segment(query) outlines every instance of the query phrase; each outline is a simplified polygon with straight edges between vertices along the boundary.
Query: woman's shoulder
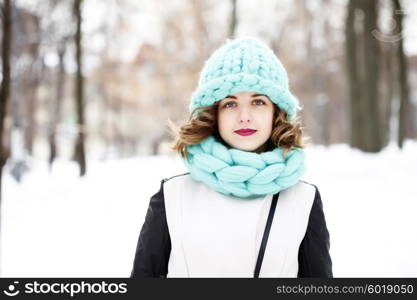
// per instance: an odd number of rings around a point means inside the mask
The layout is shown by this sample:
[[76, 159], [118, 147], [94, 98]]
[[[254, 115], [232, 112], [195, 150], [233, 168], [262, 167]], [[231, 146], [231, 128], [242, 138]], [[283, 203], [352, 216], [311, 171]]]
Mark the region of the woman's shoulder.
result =
[[313, 183], [302, 180], [301, 181], [300, 179], [299, 184], [309, 187], [314, 190], [315, 194], [315, 198], [316, 197], [318, 193], [319, 195], [319, 190], [317, 185]]
[[321, 195], [319, 190], [316, 184], [315, 184], [308, 182], [300, 180], [299, 183], [301, 183], [307, 186], [309, 186], [314, 190], [313, 195], [314, 193], [314, 206], [321, 206], [322, 204]]
[[286, 195], [293, 203], [295, 201], [303, 204], [313, 202], [317, 193], [317, 189], [316, 185], [312, 184], [312, 183], [301, 180], [300, 179], [297, 183], [282, 191], [282, 196]]
[[162, 183], [164, 183], [171, 180], [176, 179], [174, 178], [182, 179], [189, 176], [186, 176], [190, 174], [189, 172], [185, 172], [187, 173], [183, 173], [175, 175], [168, 177], [162, 179]]
[[301, 182], [301, 183], [309, 185], [315, 187], [317, 189], [318, 189], [317, 185], [310, 182], [305, 181], [303, 180], [298, 181]]

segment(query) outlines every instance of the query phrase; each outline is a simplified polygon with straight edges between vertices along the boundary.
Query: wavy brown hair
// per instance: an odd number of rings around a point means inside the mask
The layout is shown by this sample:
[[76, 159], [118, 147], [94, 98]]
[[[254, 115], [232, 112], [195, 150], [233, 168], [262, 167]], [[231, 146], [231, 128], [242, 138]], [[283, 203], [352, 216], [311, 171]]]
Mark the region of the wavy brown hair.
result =
[[[182, 126], [178, 127], [168, 118], [168, 125], [175, 140], [168, 148], [177, 152], [184, 158], [188, 156], [186, 146], [191, 145], [198, 144], [209, 136], [213, 136], [217, 138], [227, 147], [229, 147], [225, 141], [220, 136], [217, 123], [217, 117], [219, 101], [210, 106], [200, 106], [194, 109]], [[303, 136], [303, 128], [298, 118], [288, 122], [286, 112], [279, 109], [274, 105], [273, 127], [271, 135], [267, 142], [252, 152], [260, 153], [266, 151], [272, 151], [275, 147], [280, 147], [284, 149], [283, 153], [284, 155], [294, 147], [305, 148], [309, 143], [309, 137]], [[195, 114], [197, 110], [201, 111], [199, 115]]]

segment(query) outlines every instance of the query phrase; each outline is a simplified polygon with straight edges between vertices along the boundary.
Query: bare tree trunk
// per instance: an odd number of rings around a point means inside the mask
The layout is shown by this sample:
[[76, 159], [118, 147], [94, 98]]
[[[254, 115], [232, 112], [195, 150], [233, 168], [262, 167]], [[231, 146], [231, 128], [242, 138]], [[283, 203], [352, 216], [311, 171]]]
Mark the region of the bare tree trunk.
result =
[[[196, 57], [196, 61], [199, 62], [204, 61], [205, 59], [212, 50], [213, 45], [211, 40], [207, 26], [204, 19], [203, 14], [206, 5], [206, 1], [202, 1], [188, 0], [194, 22], [195, 31], [196, 33], [195, 40], [197, 44], [198, 54]], [[197, 68], [197, 64], [193, 64], [192, 69]]]
[[65, 70], [64, 62], [64, 58], [66, 50], [66, 38], [63, 38], [61, 42], [59, 43], [57, 52], [58, 52], [59, 61], [57, 78], [56, 87], [56, 95], [55, 99], [52, 99], [52, 108], [50, 130], [49, 141], [50, 145], [49, 162], [50, 169], [57, 155], [56, 136], [57, 130], [60, 120], [61, 112], [61, 108], [62, 98], [64, 94]]
[[104, 144], [105, 150], [104, 149], [103, 159], [107, 159], [110, 153], [111, 147], [113, 145], [112, 140], [112, 134], [113, 130], [112, 125], [112, 110], [110, 98], [105, 84], [103, 78], [98, 84], [98, 89], [102, 100], [100, 108], [101, 111], [100, 116], [100, 137], [104, 140]]
[[1, 188], [2, 174], [3, 168], [7, 160], [9, 151], [5, 148], [4, 143], [5, 145], [4, 136], [5, 120], [7, 113], [7, 104], [9, 100], [10, 94], [10, 85], [11, 81], [10, 74], [10, 59], [11, 37], [11, 9], [10, 0], [4, 0], [3, 4], [1, 7], [3, 31], [2, 52], [2, 80], [0, 90], [0, 202], [1, 200]]
[[[382, 139], [379, 102], [380, 93], [378, 87], [379, 78], [378, 73], [379, 52], [378, 41], [371, 32], [377, 28], [377, 1], [371, 0], [350, 0], [348, 7], [348, 15], [346, 21], [346, 46], [350, 93], [350, 103], [351, 107], [350, 116], [350, 121], [351, 135], [350, 142], [352, 146], [368, 152], [377, 152], [381, 150], [383, 146]], [[357, 18], [359, 11], [363, 16], [363, 20]]]
[[[397, 49], [397, 54], [399, 65], [399, 89], [400, 95], [399, 116], [398, 139], [398, 144], [401, 149], [405, 139], [410, 132], [413, 127], [411, 123], [413, 118], [410, 118], [410, 101], [409, 97], [408, 74], [408, 67], [406, 57], [404, 53], [403, 38], [399, 38]], [[398, 34], [402, 34], [402, 21], [401, 6], [399, 0], [393, 0], [394, 16], [398, 29]]]
[[355, 11], [358, 6], [357, 0], [349, 0], [345, 31], [346, 39], [347, 64], [349, 83], [350, 105], [350, 144], [352, 147], [359, 148], [361, 143], [360, 134], [361, 125], [360, 118], [361, 114], [360, 109], [360, 105], [361, 99], [360, 95], [359, 72], [357, 66], [357, 42], [355, 28]]
[[76, 105], [78, 120], [78, 137], [76, 142], [75, 151], [75, 158], [78, 163], [80, 167], [80, 176], [85, 175], [86, 171], [85, 146], [84, 147], [86, 129], [85, 128], [83, 98], [83, 88], [82, 65], [82, 46], [81, 42], [82, 36], [81, 27], [82, 23], [81, 8], [81, 4], [82, 0], [74, 0], [74, 14], [76, 21], [76, 32], [75, 37], [77, 70], [76, 75], [76, 94]]
[[234, 38], [236, 33], [237, 17], [237, 0], [231, 0], [232, 9], [231, 16], [230, 27], [229, 32], [229, 36], [230, 38]]
[[[14, 0], [12, 7], [13, 26], [12, 27], [14, 39], [11, 50], [12, 56], [16, 58], [16, 65], [14, 69], [15, 77], [11, 89], [15, 91], [10, 99], [11, 107], [10, 115], [13, 121], [13, 130], [23, 137], [23, 142], [19, 147], [15, 142], [11, 143], [18, 149], [11, 149], [13, 164], [24, 162], [24, 154], [33, 154], [33, 148], [36, 132], [39, 132], [35, 117], [38, 104], [39, 105], [36, 92], [41, 80], [40, 72], [42, 72], [43, 59], [40, 55], [41, 35], [41, 29], [36, 21], [40, 21], [37, 16], [32, 16], [26, 13], [24, 9], [17, 7]], [[23, 56], [32, 61], [29, 66], [19, 67], [19, 62]], [[29, 41], [27, 40], [28, 28], [30, 24], [32, 34]]]
[[[5, 120], [7, 113], [7, 104], [9, 100], [10, 94], [10, 53], [12, 32], [11, 31], [11, 9], [10, 0], [4, 0], [2, 5], [0, 7], [1, 11], [3, 32], [2, 49], [2, 80], [0, 88], [0, 217], [1, 215], [2, 185], [2, 178], [3, 168], [9, 156], [9, 151], [5, 147], [5, 136], [4, 132], [5, 126]], [[1, 231], [1, 216], [0, 218], [0, 233]]]
[[368, 128], [368, 135], [365, 140], [364, 149], [365, 151], [374, 152], [380, 151], [383, 147], [382, 140], [379, 103], [379, 92], [378, 88], [379, 76], [379, 58], [380, 56], [378, 44], [378, 39], [376, 39], [372, 33], [373, 30], [377, 28], [377, 6], [378, 2], [374, 0], [362, 0], [361, 3], [363, 5], [364, 17], [364, 35], [365, 67], [364, 86], [366, 110], [368, 117], [365, 123]]
[[22, 93], [26, 96], [25, 107], [23, 107], [24, 111], [24, 121], [25, 119], [24, 126], [24, 147], [30, 156], [33, 152], [33, 146], [35, 135], [36, 129], [35, 113], [37, 109], [37, 103], [36, 88], [38, 85], [38, 80], [34, 78], [30, 83], [22, 87]]
[[[306, 61], [304, 73], [306, 77], [306, 81], [305, 86], [306, 86], [307, 94], [315, 101], [307, 102], [306, 105], [311, 105], [310, 110], [314, 113], [310, 114], [316, 116], [316, 118], [321, 120], [322, 116], [321, 107], [317, 103], [317, 93], [316, 86], [317, 72], [316, 68], [317, 64], [317, 57], [313, 47], [313, 30], [314, 26], [312, 24], [313, 18], [312, 13], [309, 8], [306, 1], [296, 1], [296, 10], [303, 14], [303, 16], [301, 19], [303, 22], [303, 27], [305, 35], [305, 42], [304, 47], [306, 51], [306, 57], [309, 57]], [[325, 143], [322, 139], [322, 126], [312, 127], [317, 131], [313, 133], [317, 138], [316, 143]], [[306, 116], [307, 119], [310, 116]]]
[[[329, 90], [331, 80], [329, 72], [325, 72], [323, 68], [317, 67], [319, 74], [320, 86], [322, 90], [321, 93], [326, 95], [326, 100], [322, 106], [322, 132], [323, 140], [325, 145], [330, 145], [332, 142], [332, 136], [334, 136], [336, 127], [332, 125], [334, 121], [332, 112], [334, 105], [331, 100], [329, 102], [330, 94], [330, 88]], [[329, 48], [321, 49], [319, 54], [320, 60], [320, 65], [323, 65], [323, 62], [327, 62], [329, 58]], [[324, 35], [329, 37], [331, 43], [331, 28], [329, 19], [325, 18], [323, 26]], [[324, 7], [329, 7], [331, 3], [330, 4], [330, 0], [322, 0], [320, 4]]]
[[385, 107], [381, 124], [383, 128], [383, 144], [386, 144], [390, 142], [392, 132], [391, 129], [391, 124], [392, 108], [394, 92], [395, 86], [394, 87], [395, 75], [395, 69], [393, 65], [393, 57], [394, 55], [393, 50], [392, 43], [385, 43], [384, 46], [385, 50], [383, 55], [384, 67], [385, 70], [381, 73], [385, 75], [384, 82], [385, 88], [385, 92], [384, 109]]

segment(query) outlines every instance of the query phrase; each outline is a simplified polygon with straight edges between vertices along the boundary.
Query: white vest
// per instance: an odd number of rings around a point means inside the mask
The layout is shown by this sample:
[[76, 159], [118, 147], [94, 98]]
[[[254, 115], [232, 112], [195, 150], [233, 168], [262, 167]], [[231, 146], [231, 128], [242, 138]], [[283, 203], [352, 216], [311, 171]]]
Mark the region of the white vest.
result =
[[[248, 199], [224, 195], [209, 188], [206, 184], [194, 181], [189, 174], [172, 178], [164, 183], [164, 196], [167, 221], [172, 247], [168, 267], [167, 277], [253, 277], [256, 262], [272, 199], [272, 195]], [[309, 217], [315, 194], [315, 186], [300, 181], [295, 185], [280, 192], [259, 277], [297, 277], [298, 269], [298, 255], [299, 247], [305, 235]]]

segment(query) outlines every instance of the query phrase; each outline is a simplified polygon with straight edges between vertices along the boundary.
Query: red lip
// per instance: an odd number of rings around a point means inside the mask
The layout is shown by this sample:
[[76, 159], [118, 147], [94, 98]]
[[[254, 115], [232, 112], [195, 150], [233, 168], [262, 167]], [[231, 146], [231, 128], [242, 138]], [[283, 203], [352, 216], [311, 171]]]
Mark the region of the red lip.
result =
[[255, 133], [256, 131], [257, 130], [249, 129], [239, 129], [241, 130], [236, 130], [235, 132], [240, 135], [245, 136], [251, 135]]

